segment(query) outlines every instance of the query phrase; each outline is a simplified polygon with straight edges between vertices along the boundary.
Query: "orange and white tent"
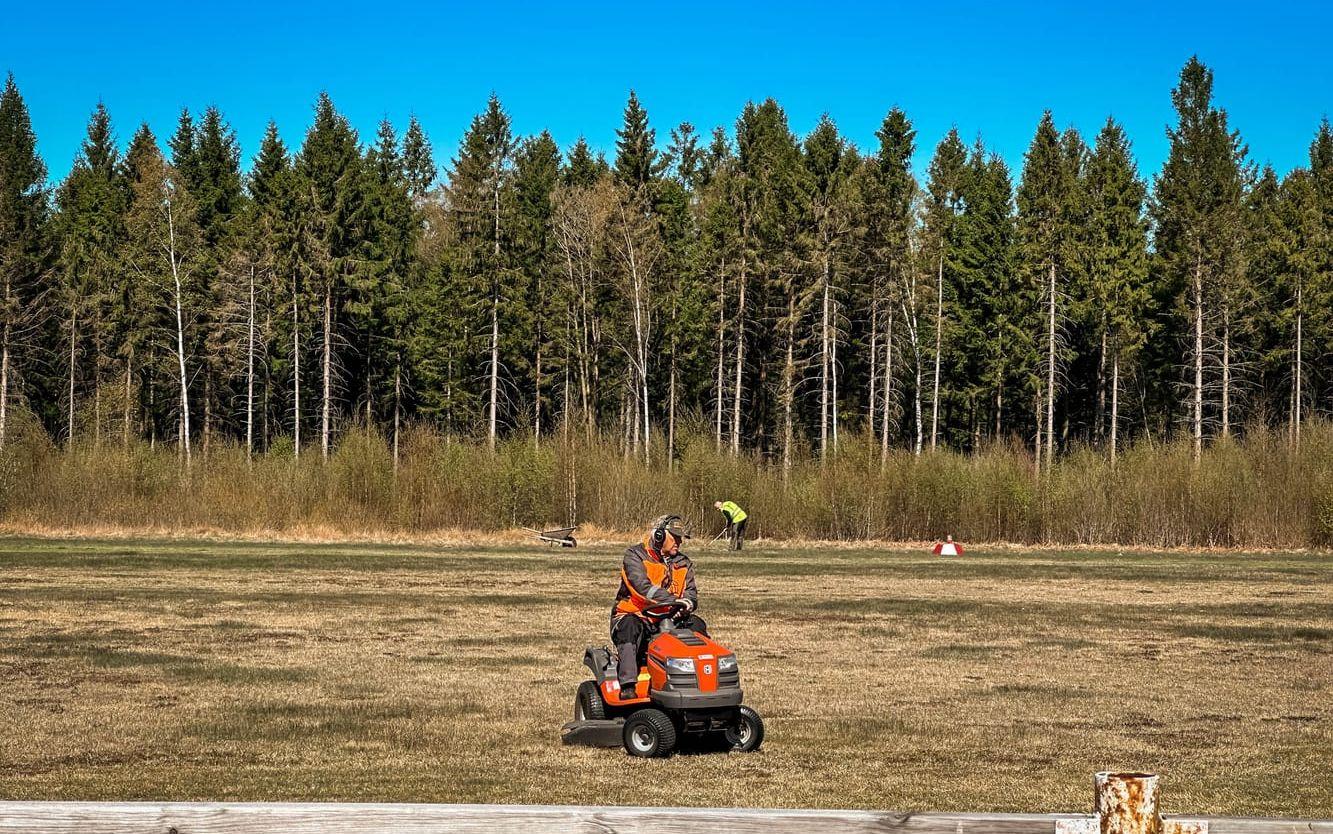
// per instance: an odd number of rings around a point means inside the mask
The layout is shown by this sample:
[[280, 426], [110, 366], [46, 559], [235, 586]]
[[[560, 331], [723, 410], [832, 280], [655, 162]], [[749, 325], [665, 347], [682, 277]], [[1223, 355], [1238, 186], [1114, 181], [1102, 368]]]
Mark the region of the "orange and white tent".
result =
[[933, 551], [934, 555], [951, 556], [963, 555], [964, 549], [961, 544], [954, 542], [951, 535], [947, 535], [945, 542], [937, 542], [934, 546]]

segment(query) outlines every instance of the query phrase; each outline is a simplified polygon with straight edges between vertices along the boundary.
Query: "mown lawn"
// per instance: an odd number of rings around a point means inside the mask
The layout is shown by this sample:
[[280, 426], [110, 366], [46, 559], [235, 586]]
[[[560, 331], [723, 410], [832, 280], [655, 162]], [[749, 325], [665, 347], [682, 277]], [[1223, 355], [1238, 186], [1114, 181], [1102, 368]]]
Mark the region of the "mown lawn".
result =
[[971, 550], [961, 559], [854, 549], [757, 548], [738, 556], [715, 549], [696, 553], [703, 613], [717, 637], [738, 651], [747, 697], [765, 716], [769, 737], [761, 753], [632, 760], [619, 751], [561, 747], [557, 730], [570, 716], [584, 645], [602, 643], [620, 555], [615, 547], [560, 550], [1, 539], [0, 567], [0, 799], [309, 800], [836, 807], [905, 810], [1088, 811], [1094, 771], [1130, 767], [1164, 774], [1165, 812], [1333, 818], [1333, 556], [1317, 555], [1059, 553]]

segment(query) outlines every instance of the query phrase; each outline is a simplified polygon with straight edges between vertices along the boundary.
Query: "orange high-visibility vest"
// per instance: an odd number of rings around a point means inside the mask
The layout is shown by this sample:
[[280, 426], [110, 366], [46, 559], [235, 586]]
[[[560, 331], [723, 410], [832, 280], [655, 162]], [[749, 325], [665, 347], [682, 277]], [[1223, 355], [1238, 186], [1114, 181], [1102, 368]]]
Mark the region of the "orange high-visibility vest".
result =
[[[648, 578], [655, 586], [664, 587], [674, 596], [678, 597], [684, 592], [688, 571], [684, 566], [671, 568], [670, 582], [664, 585], [668, 569], [667, 564], [646, 559], [643, 563]], [[640, 615], [646, 609], [663, 603], [651, 601], [636, 590], [622, 566], [621, 571], [622, 582], [629, 589], [630, 597], [619, 601], [616, 607], [616, 614], [633, 614]]]

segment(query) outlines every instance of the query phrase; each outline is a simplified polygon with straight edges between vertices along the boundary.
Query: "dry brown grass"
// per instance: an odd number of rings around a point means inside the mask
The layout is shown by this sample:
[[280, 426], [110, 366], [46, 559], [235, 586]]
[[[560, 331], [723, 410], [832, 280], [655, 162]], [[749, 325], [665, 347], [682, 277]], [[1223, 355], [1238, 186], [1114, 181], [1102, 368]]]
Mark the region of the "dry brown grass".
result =
[[905, 552], [793, 547], [697, 554], [705, 614], [717, 637], [737, 650], [749, 699], [765, 716], [770, 734], [761, 753], [633, 761], [619, 751], [561, 747], [557, 729], [569, 716], [584, 644], [602, 642], [619, 553], [609, 546], [567, 551], [512, 546], [306, 545], [224, 541], [0, 540], [0, 797], [10, 799], [347, 800], [835, 807], [1043, 812], [1087, 810], [1091, 772], [1121, 767], [1163, 772], [1168, 812], [1333, 817], [1333, 702], [1333, 564], [1320, 555], [982, 551], [951, 561]]

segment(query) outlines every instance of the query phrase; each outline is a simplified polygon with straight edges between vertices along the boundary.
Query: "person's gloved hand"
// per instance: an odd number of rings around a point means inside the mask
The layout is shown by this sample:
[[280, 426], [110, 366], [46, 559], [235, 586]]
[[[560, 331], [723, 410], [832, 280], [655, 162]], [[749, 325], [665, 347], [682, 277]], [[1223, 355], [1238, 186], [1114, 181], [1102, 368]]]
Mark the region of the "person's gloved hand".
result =
[[695, 608], [695, 602], [687, 597], [681, 597], [676, 600], [676, 604], [687, 614], [691, 614]]

